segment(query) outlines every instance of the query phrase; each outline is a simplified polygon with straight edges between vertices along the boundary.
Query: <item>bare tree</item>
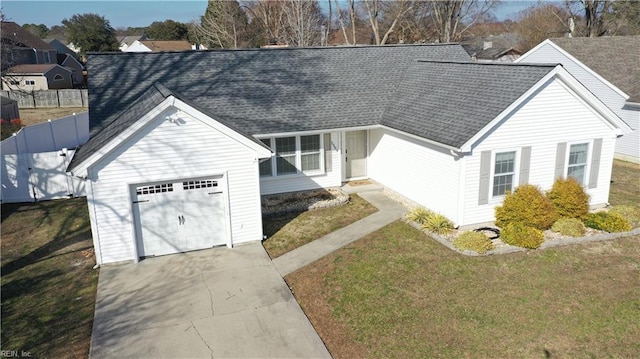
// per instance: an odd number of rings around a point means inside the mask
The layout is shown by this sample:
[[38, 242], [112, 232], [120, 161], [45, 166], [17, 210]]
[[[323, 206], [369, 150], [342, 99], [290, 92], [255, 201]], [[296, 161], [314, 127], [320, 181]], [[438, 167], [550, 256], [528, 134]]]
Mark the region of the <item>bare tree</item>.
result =
[[210, 0], [205, 13], [201, 18], [200, 23], [196, 22], [192, 22], [192, 27], [195, 39], [199, 43], [205, 43], [208, 47], [229, 48], [238, 48], [246, 45], [246, 35], [247, 17], [237, 1]]
[[[409, 0], [383, 1], [377, 0], [363, 0], [366, 7], [370, 25], [376, 45], [382, 45], [386, 43], [390, 35], [395, 31], [396, 27], [406, 14], [414, 8], [415, 1]], [[380, 28], [385, 25], [387, 29], [382, 37], [381, 36], [382, 29]]]
[[498, 5], [498, 1], [494, 0], [430, 0], [431, 8], [431, 12], [433, 24], [438, 35], [438, 41], [443, 43], [460, 40], [463, 33], [476, 22], [481, 19]]
[[[356, 16], [355, 0], [348, 0], [348, 6], [346, 10], [341, 8], [339, 4], [338, 0], [335, 0], [336, 10], [340, 26], [343, 34], [344, 40], [346, 44], [355, 45], [357, 41], [356, 32]], [[352, 31], [351, 32], [351, 41], [347, 34], [347, 23]], [[347, 15], [348, 15], [349, 20], [348, 24], [346, 21]]]
[[281, 31], [280, 41], [294, 47], [304, 47], [320, 45], [321, 33], [321, 28], [323, 20], [322, 13], [316, 1], [286, 0], [283, 4], [283, 19], [285, 31]]
[[515, 26], [516, 31], [520, 38], [519, 49], [524, 52], [532, 48], [541, 42], [548, 38], [559, 37], [563, 36], [571, 31], [571, 17], [570, 13], [561, 7], [550, 4], [531, 6], [518, 14], [518, 20]]

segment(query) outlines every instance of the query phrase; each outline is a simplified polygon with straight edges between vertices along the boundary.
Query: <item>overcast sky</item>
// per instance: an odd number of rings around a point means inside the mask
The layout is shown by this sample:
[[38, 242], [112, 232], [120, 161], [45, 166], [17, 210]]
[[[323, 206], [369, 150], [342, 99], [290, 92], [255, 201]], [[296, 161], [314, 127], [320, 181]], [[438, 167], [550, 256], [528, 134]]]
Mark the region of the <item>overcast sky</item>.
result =
[[[113, 0], [91, 1], [74, 0], [70, 1], [46, 0], [33, 1], [29, 0], [2, 0], [1, 6], [7, 20], [16, 22], [21, 25], [27, 23], [44, 24], [50, 27], [61, 24], [62, 20], [75, 14], [96, 13], [105, 17], [114, 28], [127, 27], [141, 27], [150, 25], [153, 21], [163, 21], [167, 19], [182, 22], [189, 22], [203, 15], [207, 5], [207, 0], [174, 0], [168, 1], [154, 0], [120, 1]], [[523, 1], [503, 0], [495, 14], [500, 20], [511, 17], [528, 6], [534, 5], [537, 1]], [[321, 5], [327, 1], [320, 1]]]

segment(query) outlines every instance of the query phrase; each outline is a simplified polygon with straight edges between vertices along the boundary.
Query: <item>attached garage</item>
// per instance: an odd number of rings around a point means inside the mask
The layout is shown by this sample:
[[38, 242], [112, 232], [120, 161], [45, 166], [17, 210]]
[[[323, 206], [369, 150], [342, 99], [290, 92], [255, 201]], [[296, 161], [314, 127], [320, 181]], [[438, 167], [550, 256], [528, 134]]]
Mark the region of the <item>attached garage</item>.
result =
[[74, 176], [84, 178], [87, 184], [87, 197], [98, 264], [136, 260], [143, 258], [221, 246], [231, 247], [237, 244], [262, 240], [259, 171], [259, 160], [271, 157], [271, 151], [260, 142], [226, 124], [224, 120], [199, 110], [195, 105], [185, 102], [158, 83], [144, 93], [137, 102], [130, 106], [77, 151], [68, 169]]

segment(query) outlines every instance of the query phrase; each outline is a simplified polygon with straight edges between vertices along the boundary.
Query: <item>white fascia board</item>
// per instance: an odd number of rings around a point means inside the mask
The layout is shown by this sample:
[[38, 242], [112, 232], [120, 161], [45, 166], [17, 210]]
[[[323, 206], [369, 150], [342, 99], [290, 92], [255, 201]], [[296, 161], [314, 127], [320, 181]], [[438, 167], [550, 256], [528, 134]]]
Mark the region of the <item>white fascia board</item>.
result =
[[270, 150], [256, 142], [239, 133], [235, 130], [214, 119], [182, 101], [172, 96], [168, 97], [173, 99], [172, 104], [174, 107], [186, 113], [192, 117], [206, 124], [220, 132], [249, 149], [256, 152], [256, 156], [259, 158], [269, 158], [272, 154]]
[[535, 47], [514, 61], [514, 63], [523, 63], [527, 56], [537, 51], [541, 47], [547, 44], [555, 49], [564, 56], [582, 68], [624, 98], [628, 99], [630, 96], [596, 72], [569, 53], [556, 44], [550, 39], [546, 39]]
[[72, 173], [75, 176], [82, 176], [79, 174], [84, 174], [84, 176], [88, 176], [87, 170], [93, 165], [113, 151], [121, 144], [140, 130], [147, 125], [161, 113], [171, 106], [173, 101], [173, 96], [169, 96], [158, 105], [142, 117], [132, 125], [113, 138], [105, 145], [96, 151], [84, 161], [77, 165]]

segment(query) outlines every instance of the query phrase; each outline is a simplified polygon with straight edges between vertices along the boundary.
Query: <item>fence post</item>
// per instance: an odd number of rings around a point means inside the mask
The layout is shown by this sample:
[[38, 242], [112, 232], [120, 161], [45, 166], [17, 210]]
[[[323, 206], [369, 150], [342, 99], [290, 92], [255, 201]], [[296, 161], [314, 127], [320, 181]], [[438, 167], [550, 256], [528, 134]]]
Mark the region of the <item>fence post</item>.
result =
[[54, 149], [57, 149], [57, 146], [55, 138], [55, 133], [53, 127], [52, 120], [50, 119], [48, 119], [48, 122], [51, 133]]

